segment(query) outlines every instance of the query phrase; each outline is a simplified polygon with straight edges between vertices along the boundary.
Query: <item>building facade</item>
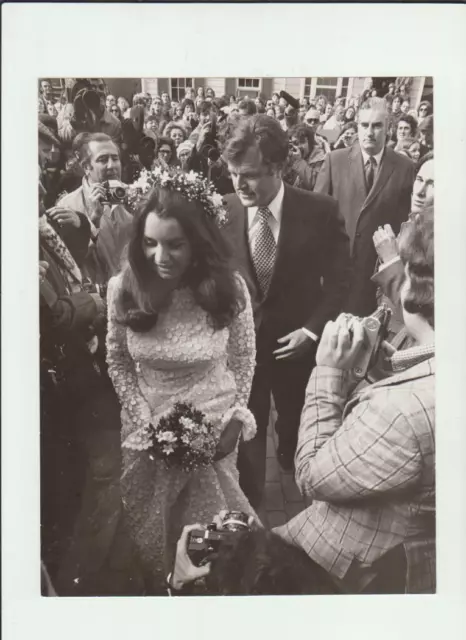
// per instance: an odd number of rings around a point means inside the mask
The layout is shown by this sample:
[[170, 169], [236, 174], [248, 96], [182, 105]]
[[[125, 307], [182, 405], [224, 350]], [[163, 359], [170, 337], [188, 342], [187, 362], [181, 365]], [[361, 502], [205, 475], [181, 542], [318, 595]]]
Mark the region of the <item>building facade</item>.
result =
[[[186, 87], [211, 87], [215, 92], [216, 96], [226, 95], [233, 95], [239, 98], [247, 96], [252, 98], [260, 95], [267, 98], [271, 96], [273, 92], [285, 91], [297, 98], [308, 97], [312, 99], [318, 95], [323, 94], [331, 101], [340, 96], [348, 98], [358, 96], [372, 83], [379, 91], [379, 96], [387, 92], [389, 82], [396, 81], [396, 77], [373, 78], [367, 77], [299, 77], [285, 78], [267, 77], [245, 78], [143, 78], [141, 82], [143, 91], [147, 91], [152, 95], [159, 95], [163, 92], [168, 92], [175, 101], [183, 98]], [[408, 93], [412, 108], [417, 108], [422, 99], [433, 99], [433, 78], [420, 77], [402, 78], [409, 81]]]
[[[141, 91], [148, 91], [153, 97], [167, 91], [175, 101], [182, 100], [186, 87], [212, 87], [216, 96], [233, 95], [239, 99], [246, 96], [253, 98], [260, 95], [267, 99], [274, 92], [285, 91], [297, 98], [308, 97], [312, 99], [319, 95], [323, 94], [331, 101], [340, 96], [348, 98], [359, 96], [372, 83], [380, 95], [384, 95], [388, 89], [389, 82], [407, 82], [411, 108], [416, 108], [423, 99], [433, 101], [433, 77], [418, 76], [409, 78], [383, 77], [374, 78], [366, 77], [297, 77], [285, 78], [267, 77], [245, 78], [210, 78], [200, 77], [178, 78], [103, 78], [107, 92], [117, 97], [123, 96], [131, 103], [133, 95]], [[66, 78], [52, 78], [51, 80], [57, 100], [66, 85]]]

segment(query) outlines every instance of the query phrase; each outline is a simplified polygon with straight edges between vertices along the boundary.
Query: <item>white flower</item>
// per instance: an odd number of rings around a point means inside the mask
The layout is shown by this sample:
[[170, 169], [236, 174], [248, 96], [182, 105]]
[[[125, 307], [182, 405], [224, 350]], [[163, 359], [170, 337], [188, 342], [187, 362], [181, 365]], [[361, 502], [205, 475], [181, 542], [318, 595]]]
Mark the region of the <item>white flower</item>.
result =
[[184, 444], [188, 445], [190, 442], [190, 437], [188, 434], [184, 434], [181, 439]]
[[170, 444], [168, 445], [164, 445], [163, 448], [163, 452], [167, 455], [169, 455], [174, 452], [174, 449], [172, 445]]
[[192, 170], [185, 176], [187, 181], [191, 183], [195, 183], [196, 182], [198, 178], [197, 174], [193, 171]]
[[185, 429], [189, 431], [195, 429], [196, 429], [196, 423], [195, 423], [189, 418], [183, 416], [183, 417], [180, 418], [180, 422]]
[[177, 438], [176, 437], [172, 432], [168, 431], [165, 431], [160, 433], [156, 434], [157, 441], [160, 442], [166, 442], [171, 443], [176, 442]]
[[223, 205], [223, 200], [222, 196], [218, 193], [214, 193], [211, 195], [211, 199], [213, 203], [213, 204], [216, 208], [218, 207], [222, 207]]

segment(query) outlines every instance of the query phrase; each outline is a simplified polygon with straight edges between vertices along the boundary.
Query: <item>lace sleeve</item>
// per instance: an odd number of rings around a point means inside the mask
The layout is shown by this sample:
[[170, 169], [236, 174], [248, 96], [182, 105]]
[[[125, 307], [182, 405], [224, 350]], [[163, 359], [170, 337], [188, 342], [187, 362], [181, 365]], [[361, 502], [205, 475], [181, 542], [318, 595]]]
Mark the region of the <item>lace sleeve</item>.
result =
[[245, 283], [241, 276], [237, 275], [238, 282], [245, 302], [244, 308], [235, 318], [230, 328], [227, 350], [228, 356], [228, 365], [234, 376], [236, 384], [236, 396], [234, 405], [224, 418], [225, 423], [234, 416], [243, 421], [243, 439], [248, 440], [255, 436], [256, 428], [255, 419], [247, 408], [254, 374], [256, 354], [254, 322], [250, 296]]
[[127, 341], [127, 328], [116, 321], [115, 314], [115, 299], [118, 291], [119, 281], [118, 276], [110, 279], [108, 286], [108, 313], [107, 354], [108, 372], [122, 407], [122, 421], [123, 435], [130, 435], [123, 445], [135, 449], [144, 449], [148, 448], [147, 438], [144, 437], [145, 431], [151, 420], [151, 413], [150, 408], [139, 388], [135, 364], [128, 350]]

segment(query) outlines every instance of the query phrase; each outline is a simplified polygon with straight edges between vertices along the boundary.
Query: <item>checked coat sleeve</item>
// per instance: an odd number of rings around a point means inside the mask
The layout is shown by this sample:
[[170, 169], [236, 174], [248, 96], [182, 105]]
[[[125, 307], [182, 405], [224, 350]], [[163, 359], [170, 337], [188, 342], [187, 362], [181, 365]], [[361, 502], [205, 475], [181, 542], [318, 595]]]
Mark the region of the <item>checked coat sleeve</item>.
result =
[[352, 501], [400, 491], [416, 483], [419, 479], [422, 466], [422, 457], [409, 418], [389, 396], [389, 389], [381, 388], [372, 394], [368, 394], [345, 416], [344, 411], [350, 389], [350, 385], [346, 372], [326, 366], [317, 366], [312, 373], [306, 392], [306, 398], [301, 420], [295, 463], [297, 484], [303, 494], [315, 500], [330, 502]]

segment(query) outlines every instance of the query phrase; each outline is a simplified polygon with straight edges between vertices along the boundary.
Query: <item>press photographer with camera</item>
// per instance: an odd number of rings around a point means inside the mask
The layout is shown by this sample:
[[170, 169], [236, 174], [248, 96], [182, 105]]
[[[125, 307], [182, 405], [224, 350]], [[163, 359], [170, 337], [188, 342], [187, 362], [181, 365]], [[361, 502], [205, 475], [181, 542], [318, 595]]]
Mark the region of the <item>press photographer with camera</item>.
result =
[[317, 177], [325, 159], [326, 155], [325, 151], [320, 147], [316, 146], [314, 134], [311, 128], [304, 124], [299, 124], [288, 130], [289, 144], [289, 151], [288, 162], [284, 176], [284, 180], [293, 186], [312, 191], [316, 183]]
[[103, 83], [95, 79], [78, 79], [72, 88], [68, 88], [69, 100], [57, 117], [58, 133], [61, 140], [70, 143], [78, 133], [84, 132], [93, 133], [103, 133], [109, 135], [116, 144], [121, 143], [121, 122], [107, 110]]
[[296, 480], [301, 492], [315, 502], [276, 532], [299, 545], [350, 592], [379, 593], [435, 593], [435, 369], [434, 346], [434, 249], [433, 216], [432, 209], [403, 227], [399, 240], [400, 257], [406, 273], [401, 295], [405, 327], [416, 346], [395, 353], [390, 359], [394, 375], [353, 393], [357, 382], [354, 372], [367, 347], [365, 331], [360, 319], [344, 314], [326, 326], [316, 356], [317, 366], [312, 373], [307, 387], [295, 458]]
[[88, 256], [86, 260], [86, 268], [92, 280], [98, 284], [105, 285], [110, 277], [118, 272], [124, 248], [128, 242], [132, 216], [125, 207], [126, 187], [121, 181], [121, 165], [119, 148], [108, 135], [101, 133], [85, 134], [78, 150], [80, 164], [84, 174], [81, 186], [71, 193], [65, 195], [56, 204], [86, 215], [91, 225], [91, 238]]
[[167, 577], [167, 591], [170, 596], [190, 595], [316, 595], [341, 593], [327, 573], [301, 549], [283, 540], [275, 533], [264, 529], [252, 518], [243, 513], [222, 511], [214, 518], [214, 522], [206, 526], [196, 524], [185, 526], [177, 544], [174, 567]]

